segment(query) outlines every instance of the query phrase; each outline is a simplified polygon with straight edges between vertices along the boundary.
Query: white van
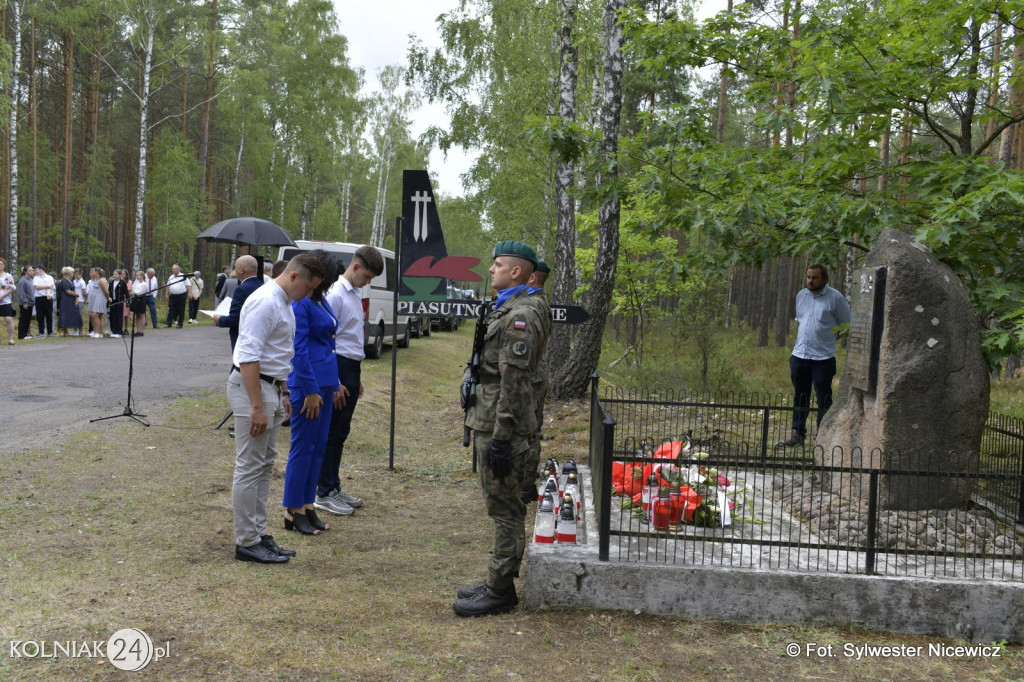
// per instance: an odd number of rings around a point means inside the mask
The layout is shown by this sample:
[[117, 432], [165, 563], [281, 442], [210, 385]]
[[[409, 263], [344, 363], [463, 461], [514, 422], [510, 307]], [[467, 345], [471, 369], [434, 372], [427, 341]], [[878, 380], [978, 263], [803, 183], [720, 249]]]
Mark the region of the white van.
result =
[[[398, 274], [394, 252], [380, 248], [385, 264], [384, 271], [361, 290], [364, 314], [365, 350], [367, 358], [377, 358], [381, 356], [384, 344], [396, 342], [396, 326], [394, 322], [394, 294], [396, 289]], [[339, 266], [339, 275], [348, 267], [355, 252], [362, 244], [297, 240], [295, 247], [285, 246], [279, 249], [278, 260], [289, 260], [298, 253], [321, 249], [336, 256]], [[410, 338], [409, 317], [399, 315], [397, 329], [397, 344], [399, 348], [408, 347]]]

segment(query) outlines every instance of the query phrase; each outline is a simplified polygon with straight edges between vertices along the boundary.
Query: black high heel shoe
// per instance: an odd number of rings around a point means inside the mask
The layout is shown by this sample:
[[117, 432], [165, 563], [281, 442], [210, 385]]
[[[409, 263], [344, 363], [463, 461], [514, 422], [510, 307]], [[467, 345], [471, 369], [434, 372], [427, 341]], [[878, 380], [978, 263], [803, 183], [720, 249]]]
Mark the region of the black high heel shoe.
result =
[[314, 509], [307, 509], [305, 514], [312, 527], [318, 530], [323, 531], [329, 530], [329, 526], [320, 519]]
[[293, 513], [292, 518], [284, 517], [284, 528], [289, 531], [294, 530], [306, 535], [315, 535], [319, 532], [310, 523], [306, 515], [302, 513]]

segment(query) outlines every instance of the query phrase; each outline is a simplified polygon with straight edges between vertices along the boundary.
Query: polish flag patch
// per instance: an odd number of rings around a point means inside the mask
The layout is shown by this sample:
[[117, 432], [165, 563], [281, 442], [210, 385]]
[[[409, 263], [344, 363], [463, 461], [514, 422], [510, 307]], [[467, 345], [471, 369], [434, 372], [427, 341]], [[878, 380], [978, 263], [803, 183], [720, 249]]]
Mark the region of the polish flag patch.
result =
[[515, 320], [514, 323], [514, 329], [519, 330], [525, 330], [526, 328], [526, 322], [523, 320]]

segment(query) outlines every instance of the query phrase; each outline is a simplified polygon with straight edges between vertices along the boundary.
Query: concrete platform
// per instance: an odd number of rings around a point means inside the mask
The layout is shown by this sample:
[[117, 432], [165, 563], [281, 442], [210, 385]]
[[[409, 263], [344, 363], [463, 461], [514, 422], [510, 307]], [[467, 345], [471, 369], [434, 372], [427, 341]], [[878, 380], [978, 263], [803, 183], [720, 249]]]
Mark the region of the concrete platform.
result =
[[648, 562], [598, 561], [598, 542], [589, 468], [579, 467], [584, 494], [584, 513], [576, 546], [529, 544], [525, 564], [524, 608], [570, 607], [623, 610], [745, 623], [769, 623], [851, 625], [876, 630], [960, 638], [979, 643], [1002, 641], [1024, 644], [1024, 584], [994, 580], [954, 579], [819, 573]]

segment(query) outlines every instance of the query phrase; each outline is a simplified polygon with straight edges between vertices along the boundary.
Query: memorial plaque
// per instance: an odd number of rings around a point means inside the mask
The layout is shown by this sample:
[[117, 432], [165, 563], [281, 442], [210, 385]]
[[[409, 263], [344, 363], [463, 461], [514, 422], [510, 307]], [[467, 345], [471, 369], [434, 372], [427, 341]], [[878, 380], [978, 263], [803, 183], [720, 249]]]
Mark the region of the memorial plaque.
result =
[[887, 270], [885, 266], [859, 269], [855, 272], [853, 286], [850, 299], [851, 311], [851, 320], [849, 329], [846, 374], [853, 387], [866, 392], [875, 392], [877, 385], [880, 343], [884, 322], [884, 306], [886, 275]]

